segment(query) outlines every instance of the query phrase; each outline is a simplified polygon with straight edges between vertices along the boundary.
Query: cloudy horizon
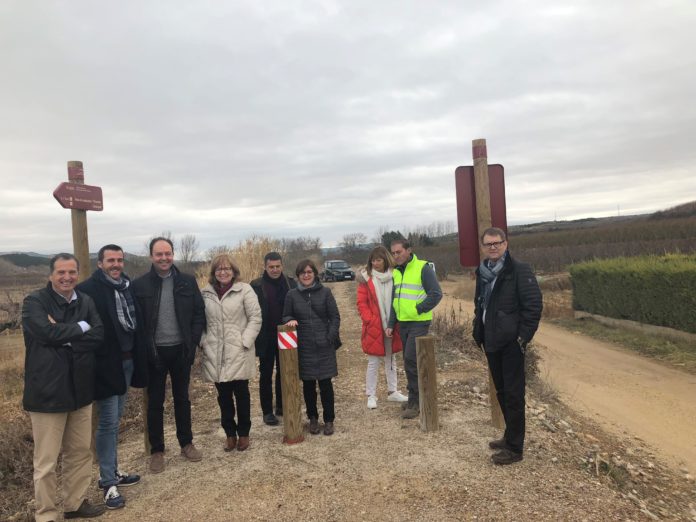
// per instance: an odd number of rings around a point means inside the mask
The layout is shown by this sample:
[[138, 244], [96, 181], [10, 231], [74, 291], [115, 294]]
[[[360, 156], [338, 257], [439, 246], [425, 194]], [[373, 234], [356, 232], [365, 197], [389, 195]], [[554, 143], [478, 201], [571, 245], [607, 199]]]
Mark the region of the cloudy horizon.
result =
[[53, 189], [67, 178], [67, 160], [83, 161], [86, 183], [104, 189], [104, 212], [89, 212], [90, 251], [112, 241], [137, 254], [148, 238], [168, 229], [176, 238], [195, 233], [203, 250], [221, 244], [232, 245], [254, 233], [274, 237], [319, 236], [327, 247], [338, 243], [344, 235], [361, 231], [370, 239], [381, 226], [400, 230], [456, 219], [454, 172], [458, 165], [472, 165], [471, 141], [486, 138], [490, 162], [505, 165], [508, 224], [654, 212], [696, 199], [695, 159], [696, 109], [691, 100], [696, 89], [696, 4], [688, 1], [575, 1], [557, 2], [497, 0], [483, 4], [455, 1], [437, 3], [304, 0], [297, 2], [118, 2], [7, 0], [0, 4], [3, 80], [0, 84], [0, 156], [2, 251], [55, 252], [72, 248], [70, 214], [52, 198]]

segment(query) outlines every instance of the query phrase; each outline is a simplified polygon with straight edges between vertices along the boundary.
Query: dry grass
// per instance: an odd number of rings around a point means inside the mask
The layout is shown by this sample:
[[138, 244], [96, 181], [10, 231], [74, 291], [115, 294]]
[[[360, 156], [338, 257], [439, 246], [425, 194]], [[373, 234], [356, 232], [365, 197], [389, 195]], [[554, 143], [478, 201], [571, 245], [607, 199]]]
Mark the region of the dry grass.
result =
[[210, 268], [210, 263], [215, 254], [226, 253], [230, 254], [240, 270], [240, 276], [239, 280], [247, 283], [260, 276], [263, 270], [265, 254], [272, 251], [276, 251], [280, 252], [281, 244], [279, 240], [263, 236], [255, 236], [255, 235], [241, 241], [235, 246], [227, 246], [219, 247], [210, 252], [208, 262], [199, 266], [196, 272], [196, 276], [200, 286], [202, 287], [208, 284], [208, 280]]
[[0, 454], [0, 519], [5, 520], [11, 516], [16, 516], [15, 520], [31, 520], [31, 512], [26, 505], [33, 497], [32, 477], [33, 469], [32, 465], [33, 443], [29, 418], [22, 408], [21, 403], [23, 388], [24, 345], [22, 334], [15, 333], [11, 335], [0, 335], [0, 388], [2, 395], [0, 406], [0, 438], [3, 442], [3, 450]]

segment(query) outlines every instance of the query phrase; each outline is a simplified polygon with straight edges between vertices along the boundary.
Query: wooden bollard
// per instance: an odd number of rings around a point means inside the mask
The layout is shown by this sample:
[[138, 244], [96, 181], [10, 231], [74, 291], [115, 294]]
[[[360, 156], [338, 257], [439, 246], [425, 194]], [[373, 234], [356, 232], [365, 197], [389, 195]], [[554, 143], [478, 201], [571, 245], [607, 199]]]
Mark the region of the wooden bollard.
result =
[[419, 400], [420, 414], [420, 426], [422, 431], [439, 431], [439, 420], [437, 400], [437, 381], [435, 351], [435, 337], [431, 336], [416, 337], [417, 364], [418, 372]]
[[278, 333], [278, 340], [283, 410], [283, 427], [284, 433], [283, 442], [289, 444], [304, 442], [303, 429], [301, 418], [301, 390], [299, 374], [298, 348], [296, 327], [280, 325], [277, 327]]

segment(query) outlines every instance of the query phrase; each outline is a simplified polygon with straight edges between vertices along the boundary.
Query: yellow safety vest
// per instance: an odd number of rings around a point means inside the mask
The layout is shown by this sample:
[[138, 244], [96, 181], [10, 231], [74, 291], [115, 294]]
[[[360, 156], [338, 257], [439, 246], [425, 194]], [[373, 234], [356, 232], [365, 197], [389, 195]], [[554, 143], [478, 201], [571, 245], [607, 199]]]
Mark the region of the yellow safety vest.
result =
[[426, 321], [431, 321], [433, 317], [432, 311], [420, 314], [416, 311], [416, 305], [426, 299], [427, 295], [422, 285], [421, 274], [423, 268], [428, 262], [420, 260], [414, 254], [410, 262], [407, 264], [403, 273], [398, 269], [393, 269], [394, 291], [393, 306], [396, 312], [396, 316], [399, 322]]

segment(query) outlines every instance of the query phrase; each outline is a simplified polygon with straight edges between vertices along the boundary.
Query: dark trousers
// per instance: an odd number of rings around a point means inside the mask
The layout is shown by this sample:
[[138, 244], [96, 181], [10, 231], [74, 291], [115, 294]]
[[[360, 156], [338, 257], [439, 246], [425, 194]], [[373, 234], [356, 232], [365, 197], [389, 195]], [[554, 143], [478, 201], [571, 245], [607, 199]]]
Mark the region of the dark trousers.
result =
[[525, 383], [524, 356], [517, 342], [515, 341], [494, 352], [485, 352], [495, 386], [499, 403], [506, 423], [504, 438], [511, 450], [519, 453], [523, 452], [525, 433]]
[[276, 370], [275, 385], [276, 411], [280, 413], [282, 410], [282, 396], [279, 355], [276, 338], [272, 337], [273, 342], [266, 346], [266, 353], [259, 357], [260, 368], [259, 389], [260, 400], [262, 411], [264, 415], [273, 413], [273, 375], [274, 365]]
[[323, 418], [324, 422], [333, 422], [335, 417], [334, 404], [334, 393], [331, 378], [320, 380], [303, 380], [303, 391], [307, 414], [308, 418], [318, 418], [317, 401], [317, 394], [316, 385], [318, 381], [323, 413]]
[[157, 350], [161, 364], [157, 366], [150, 364], [148, 369], [149, 373], [147, 418], [148, 424], [148, 435], [152, 453], [163, 452], [165, 448], [163, 422], [165, 393], [167, 374], [170, 374], [175, 417], [177, 439], [182, 448], [192, 442], [191, 415], [191, 404], [189, 398], [189, 388], [191, 365], [184, 359], [184, 345], [157, 347]]
[[[217, 398], [221, 413], [221, 424], [225, 432], [228, 437], [245, 437], [249, 436], [251, 421], [249, 384], [249, 380], [234, 380], [234, 381], [215, 383], [218, 393]], [[237, 420], [235, 423], [235, 412], [237, 416]]]
[[404, 348], [403, 353], [405, 371], [407, 378], [407, 386], [409, 402], [417, 405], [419, 401], [418, 372], [417, 365], [416, 340], [417, 337], [428, 335], [430, 325], [430, 321], [425, 322], [403, 322], [399, 323], [399, 331]]

